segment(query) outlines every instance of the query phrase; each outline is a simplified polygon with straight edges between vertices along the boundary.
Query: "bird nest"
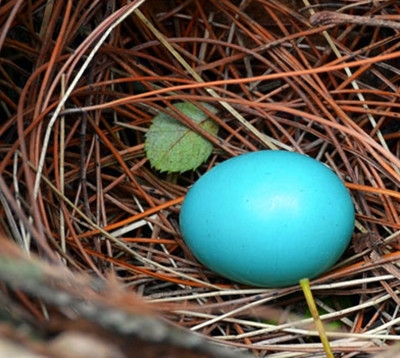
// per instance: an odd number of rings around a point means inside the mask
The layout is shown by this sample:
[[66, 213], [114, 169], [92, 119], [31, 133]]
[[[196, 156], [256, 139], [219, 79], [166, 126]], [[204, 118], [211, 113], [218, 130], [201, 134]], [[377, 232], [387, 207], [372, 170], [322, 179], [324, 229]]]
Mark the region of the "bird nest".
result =
[[[104, 324], [103, 316], [122, 308], [130, 312], [137, 307], [156, 312], [173, 325], [259, 357], [313, 357], [325, 354], [300, 286], [266, 289], [243, 286], [223, 278], [198, 263], [183, 243], [179, 230], [179, 208], [188, 189], [203, 173], [228, 158], [251, 151], [281, 149], [306, 154], [330, 166], [349, 188], [356, 210], [356, 226], [351, 244], [334, 268], [311, 281], [311, 289], [333, 353], [341, 357], [360, 357], [386, 349], [399, 340], [400, 216], [400, 121], [399, 65], [400, 11], [398, 1], [367, 1], [311, 2], [267, 0], [236, 1], [232, 0], [118, 1], [30, 1], [10, 0], [0, 7], [1, 163], [0, 191], [3, 252], [1, 256], [2, 301], [11, 311], [12, 321], [46, 324], [46, 332], [73, 330], [64, 321], [79, 323], [82, 318], [93, 324]], [[146, 135], [156, 115], [167, 112], [190, 133], [197, 133], [213, 145], [209, 155], [189, 170], [164, 170], [150, 161], [146, 152]], [[172, 105], [183, 102], [202, 107], [219, 130], [212, 134]], [[167, 130], [158, 141], [167, 140], [171, 134]], [[144, 342], [157, 334], [156, 330], [144, 338]], [[59, 357], [63, 350], [52, 344]], [[96, 314], [88, 314], [91, 302]], [[58, 321], [58, 328], [47, 328]]]

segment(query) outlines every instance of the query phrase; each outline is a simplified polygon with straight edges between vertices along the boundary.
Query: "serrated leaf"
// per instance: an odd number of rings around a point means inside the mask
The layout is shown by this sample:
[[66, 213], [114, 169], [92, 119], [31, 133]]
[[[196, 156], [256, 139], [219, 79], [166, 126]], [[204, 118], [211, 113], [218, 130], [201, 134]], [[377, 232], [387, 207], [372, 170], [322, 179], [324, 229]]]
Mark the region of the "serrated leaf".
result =
[[[153, 118], [151, 126], [146, 134], [145, 145], [146, 155], [153, 167], [161, 171], [172, 172], [183, 172], [196, 169], [208, 158], [212, 151], [213, 145], [207, 140], [176, 120], [166, 112], [161, 112]], [[207, 117], [207, 115], [193, 104], [189, 102], [181, 102], [173, 106], [192, 120], [197, 123], [205, 130], [212, 134], [216, 135], [218, 130], [218, 125]], [[217, 113], [215, 108], [203, 102], [202, 105], [212, 112]]]

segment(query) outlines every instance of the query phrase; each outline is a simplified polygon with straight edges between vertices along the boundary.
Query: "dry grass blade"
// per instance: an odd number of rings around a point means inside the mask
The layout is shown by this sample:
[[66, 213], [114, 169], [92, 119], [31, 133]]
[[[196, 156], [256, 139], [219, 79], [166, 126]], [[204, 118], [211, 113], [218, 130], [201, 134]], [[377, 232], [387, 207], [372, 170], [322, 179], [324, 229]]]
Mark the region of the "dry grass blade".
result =
[[[262, 142], [270, 149], [278, 149], [273, 143], [269, 141], [265, 134], [263, 134], [259, 131], [247, 121], [245, 120], [243, 116], [228, 103], [223, 100], [214, 90], [210, 88], [206, 88], [207, 92], [214, 98], [228, 111], [247, 129], [252, 133]], [[138, 17], [143, 22], [168, 50], [179, 62], [184, 68], [197, 82], [201, 83], [205, 82], [198, 73], [193, 70], [190, 66], [170, 44], [165, 39], [162, 34], [155, 29], [154, 27], [139, 10], [134, 11]]]
[[[311, 281], [311, 289], [334, 354], [344, 358], [381, 352], [399, 340], [400, 172], [399, 16], [400, 8], [396, 1], [348, 1], [312, 3], [304, 8], [297, 1], [231, 0], [137, 0], [124, 5], [114, 0], [25, 1], [11, 0], [0, 6], [0, 224], [2, 236], [16, 242], [24, 252], [57, 267], [53, 274], [47, 270], [41, 281], [42, 295], [25, 285], [36, 272], [30, 259], [9, 249], [1, 252], [4, 259], [17, 257], [24, 271], [13, 277], [13, 287], [3, 271], [1, 298], [21, 320], [29, 321], [36, 327], [42, 322], [58, 323], [63, 318], [83, 319], [92, 329], [100, 323], [89, 320], [84, 295], [108, 307], [113, 302], [79, 281], [90, 274], [87, 283], [114, 281], [115, 288], [143, 297], [151, 307], [169, 307], [160, 312], [164, 319], [188, 331], [194, 331], [226, 346], [240, 347], [257, 357], [311, 357], [325, 354], [299, 285], [277, 289], [256, 289], [239, 285], [221, 277], [199, 264], [184, 244], [179, 231], [179, 209], [189, 187], [205, 172], [228, 158], [251, 151], [276, 148], [308, 154], [329, 166], [342, 178], [351, 193], [356, 209], [357, 221], [351, 245], [333, 269]], [[209, 160], [194, 171], [174, 175], [158, 173], [148, 162], [144, 148], [145, 135], [156, 113], [169, 110], [178, 102], [208, 103], [220, 111], [208, 115], [221, 128], [216, 137], [175, 111], [171, 116], [215, 145]], [[75, 302], [74, 313], [49, 299], [50, 292]], [[61, 326], [55, 333], [62, 343], [74, 336], [70, 326]], [[81, 293], [57, 276], [62, 271], [82, 289]], [[16, 329], [0, 326], [1, 337], [15, 337]], [[117, 336], [111, 335], [109, 348], [120, 354]], [[28, 352], [38, 353], [24, 337]]]

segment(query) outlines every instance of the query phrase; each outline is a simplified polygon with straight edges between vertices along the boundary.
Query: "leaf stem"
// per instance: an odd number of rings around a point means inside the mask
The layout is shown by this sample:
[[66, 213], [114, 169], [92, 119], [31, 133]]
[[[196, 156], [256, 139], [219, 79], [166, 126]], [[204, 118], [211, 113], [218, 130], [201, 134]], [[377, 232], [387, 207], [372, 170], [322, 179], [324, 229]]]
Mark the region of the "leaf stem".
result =
[[328, 338], [325, 331], [324, 326], [318, 312], [310, 287], [309, 279], [305, 278], [300, 280], [300, 285], [303, 291], [306, 301], [315, 323], [316, 328], [319, 333], [322, 344], [327, 357], [328, 358], [334, 358], [334, 356], [330, 346]]

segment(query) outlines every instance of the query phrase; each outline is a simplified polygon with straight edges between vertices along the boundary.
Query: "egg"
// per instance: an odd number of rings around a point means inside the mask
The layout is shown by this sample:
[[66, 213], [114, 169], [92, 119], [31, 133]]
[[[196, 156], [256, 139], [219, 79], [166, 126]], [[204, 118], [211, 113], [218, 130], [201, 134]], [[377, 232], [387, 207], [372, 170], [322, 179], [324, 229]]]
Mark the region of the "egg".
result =
[[323, 273], [336, 263], [344, 252], [350, 241], [354, 227], [355, 219], [354, 207], [349, 192], [339, 177], [325, 165], [310, 157], [297, 153], [279, 150], [262, 150], [241, 155], [222, 162], [200, 177], [189, 190], [182, 204], [180, 215], [180, 228], [185, 243], [196, 258], [209, 269], [233, 281], [247, 285], [262, 287], [282, 287], [297, 284], [300, 279], [307, 278], [311, 279]]

